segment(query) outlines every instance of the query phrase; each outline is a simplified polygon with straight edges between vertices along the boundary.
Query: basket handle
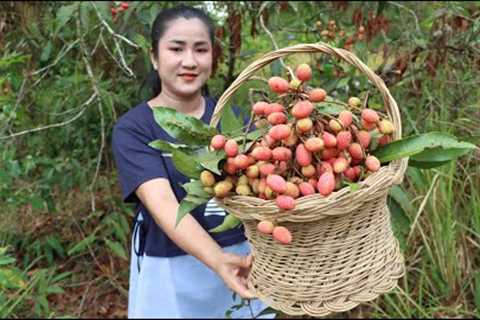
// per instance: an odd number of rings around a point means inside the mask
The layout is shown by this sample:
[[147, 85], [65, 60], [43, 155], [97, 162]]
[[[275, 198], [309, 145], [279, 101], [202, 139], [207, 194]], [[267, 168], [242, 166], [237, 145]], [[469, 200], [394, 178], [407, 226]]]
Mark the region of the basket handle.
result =
[[347, 50], [333, 47], [322, 42], [307, 44], [300, 44], [280, 49], [266, 54], [262, 57], [256, 60], [246, 67], [226, 90], [219, 99], [217, 103], [210, 122], [211, 126], [216, 127], [220, 117], [221, 112], [228, 100], [240, 86], [244, 82], [248, 80], [256, 71], [275, 60], [293, 53], [311, 53], [320, 52], [341, 58], [350, 64], [358, 68], [378, 89], [382, 94], [387, 113], [392, 120], [395, 128], [394, 136], [394, 140], [400, 139], [402, 133], [400, 113], [396, 103], [382, 79], [352, 53]]

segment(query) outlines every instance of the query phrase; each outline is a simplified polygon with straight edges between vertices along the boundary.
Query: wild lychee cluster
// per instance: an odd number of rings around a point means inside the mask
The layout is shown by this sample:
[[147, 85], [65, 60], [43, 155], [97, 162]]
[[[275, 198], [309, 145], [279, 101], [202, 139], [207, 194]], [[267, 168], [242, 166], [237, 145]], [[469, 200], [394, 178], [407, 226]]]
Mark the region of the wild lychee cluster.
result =
[[[363, 107], [360, 98], [350, 97], [341, 112], [334, 114], [324, 113], [314, 104], [323, 102], [327, 96], [326, 91], [320, 88], [305, 90], [305, 83], [312, 78], [312, 70], [308, 64], [300, 64], [295, 71], [295, 78], [290, 81], [280, 77], [271, 77], [268, 82], [270, 89], [278, 96], [275, 102], [257, 101], [252, 107], [255, 127], [267, 129], [267, 133], [256, 141], [249, 149], [241, 154], [236, 140], [219, 134], [213, 137], [210, 145], [212, 149], [225, 151], [227, 158], [223, 165], [223, 175], [219, 177], [206, 170], [202, 172], [201, 179], [206, 191], [221, 199], [229, 195], [255, 196], [267, 200], [274, 200], [280, 211], [295, 209], [295, 198], [317, 194], [326, 197], [336, 190], [342, 189], [346, 182], [351, 183], [360, 181], [380, 168], [380, 161], [370, 153], [373, 139], [378, 146], [391, 141], [394, 128], [393, 123], [374, 110]], [[276, 226], [270, 221], [259, 221], [258, 231], [265, 234], [272, 234], [277, 241], [284, 244], [290, 243], [292, 239], [291, 234], [285, 227]]]

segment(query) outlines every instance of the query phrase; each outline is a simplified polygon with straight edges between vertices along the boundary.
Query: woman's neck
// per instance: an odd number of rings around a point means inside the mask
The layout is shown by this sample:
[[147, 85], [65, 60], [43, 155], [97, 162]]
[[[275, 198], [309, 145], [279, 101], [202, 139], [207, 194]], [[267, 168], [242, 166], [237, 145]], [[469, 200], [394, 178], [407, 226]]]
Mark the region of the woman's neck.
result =
[[200, 118], [204, 114], [205, 108], [205, 102], [203, 98], [200, 94], [190, 97], [183, 98], [181, 97], [172, 97], [166, 93], [162, 92], [157, 96], [149, 101], [150, 106], [154, 107], [159, 106], [164, 106], [172, 108], [176, 110], [185, 114], [194, 116]]

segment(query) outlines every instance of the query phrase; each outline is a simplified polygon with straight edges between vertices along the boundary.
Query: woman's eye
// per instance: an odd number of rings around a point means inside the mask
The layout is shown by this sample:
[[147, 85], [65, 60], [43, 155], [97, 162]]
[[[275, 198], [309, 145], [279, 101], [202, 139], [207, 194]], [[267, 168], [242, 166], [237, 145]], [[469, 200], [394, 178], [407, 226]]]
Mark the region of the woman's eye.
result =
[[204, 53], [208, 51], [207, 49], [203, 48], [199, 49], [196, 50], [199, 52]]
[[177, 52], [179, 52], [183, 49], [179, 48], [171, 48], [172, 51]]

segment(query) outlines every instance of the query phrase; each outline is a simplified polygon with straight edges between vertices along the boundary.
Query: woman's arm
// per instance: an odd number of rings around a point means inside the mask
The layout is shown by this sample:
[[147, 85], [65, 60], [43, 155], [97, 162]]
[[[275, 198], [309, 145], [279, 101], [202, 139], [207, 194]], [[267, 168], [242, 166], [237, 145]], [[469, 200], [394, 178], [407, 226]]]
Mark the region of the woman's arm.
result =
[[243, 257], [225, 252], [211, 237], [203, 228], [192, 215], [188, 214], [184, 216], [179, 224], [175, 228], [176, 217], [179, 204], [171, 188], [168, 180], [164, 178], [156, 178], [148, 181], [140, 185], [136, 191], [137, 196], [151, 214], [155, 221], [171, 240], [187, 253], [197, 258], [212, 270], [218, 274], [230, 288], [244, 298], [253, 298], [253, 296], [248, 290], [246, 284], [246, 276], [250, 267], [251, 261], [251, 256], [247, 257]]

